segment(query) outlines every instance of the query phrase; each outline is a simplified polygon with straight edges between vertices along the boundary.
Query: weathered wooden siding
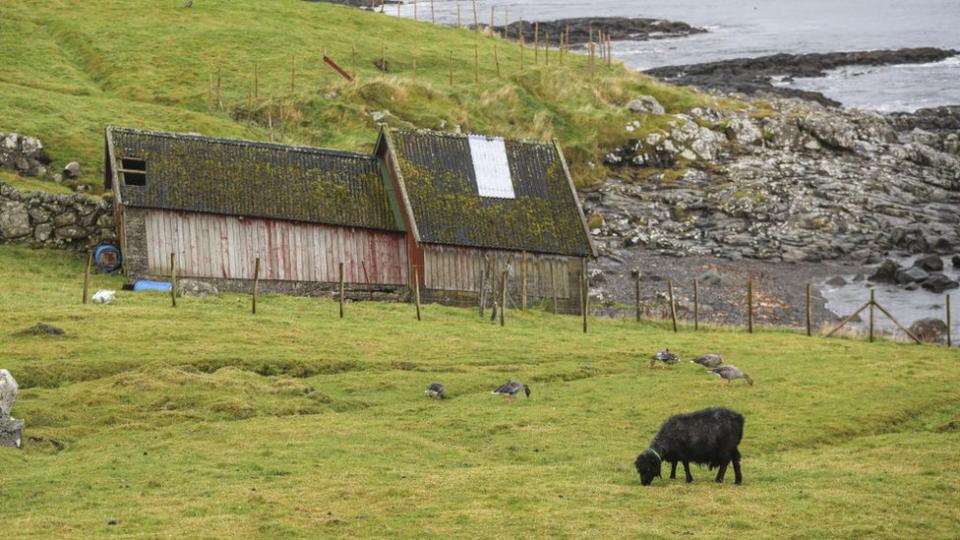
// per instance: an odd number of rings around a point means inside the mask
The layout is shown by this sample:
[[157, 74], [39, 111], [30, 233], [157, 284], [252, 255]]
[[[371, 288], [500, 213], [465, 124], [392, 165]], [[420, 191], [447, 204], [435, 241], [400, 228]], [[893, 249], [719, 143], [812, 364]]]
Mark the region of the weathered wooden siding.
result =
[[219, 215], [160, 210], [148, 210], [145, 217], [148, 270], [153, 275], [169, 274], [169, 253], [177, 253], [177, 274], [184, 277], [231, 279], [252, 279], [256, 257], [261, 259], [261, 279], [268, 280], [310, 282], [335, 282], [339, 280], [338, 264], [344, 262], [345, 282], [363, 284], [406, 285], [409, 279], [409, 264], [404, 234], [363, 229]]
[[[519, 292], [521, 284], [523, 253], [495, 250], [485, 250], [436, 245], [424, 246], [424, 286], [428, 289], [448, 291], [480, 292], [482, 275], [487, 289], [491, 290], [492, 278], [501, 276], [504, 270], [509, 271], [510, 291]], [[575, 276], [580, 267], [580, 258], [528, 253], [526, 258], [527, 298], [552, 298], [556, 289], [557, 299], [568, 299], [575, 291]]]

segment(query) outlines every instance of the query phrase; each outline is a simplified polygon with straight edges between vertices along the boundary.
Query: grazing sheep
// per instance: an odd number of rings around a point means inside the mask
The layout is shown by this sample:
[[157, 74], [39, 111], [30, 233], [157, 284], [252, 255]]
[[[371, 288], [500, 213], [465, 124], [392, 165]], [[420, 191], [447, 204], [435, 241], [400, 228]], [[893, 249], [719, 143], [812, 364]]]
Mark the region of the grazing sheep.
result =
[[434, 382], [427, 386], [425, 390], [425, 394], [429, 397], [442, 400], [445, 399], [445, 387], [442, 383]]
[[742, 477], [738, 447], [743, 435], [744, 417], [735, 411], [721, 407], [705, 409], [691, 413], [672, 416], [661, 427], [652, 440], [649, 447], [636, 457], [635, 464], [642, 486], [650, 485], [654, 477], [661, 477], [661, 464], [665, 461], [671, 463], [671, 479], [675, 479], [678, 461], [683, 464], [687, 483], [694, 481], [689, 469], [689, 463], [707, 464], [710, 469], [719, 468], [715, 481], [722, 484], [729, 463], [733, 463], [736, 484], [742, 484]]
[[650, 364], [650, 368], [654, 367], [657, 361], [663, 362], [664, 364], [671, 365], [675, 364], [679, 362], [679, 356], [674, 353], [668, 348], [655, 354], [652, 358]]
[[708, 369], [708, 371], [727, 381], [729, 385], [733, 380], [741, 378], [745, 380], [751, 387], [754, 383], [753, 379], [748, 375], [738, 368], [732, 365], [725, 365], [716, 368]]
[[714, 354], [706, 354], [695, 358], [690, 362], [693, 363], [698, 364], [706, 368], [715, 368], [723, 364], [723, 357], [718, 354]]
[[520, 382], [510, 380], [492, 391], [492, 394], [499, 394], [511, 398], [515, 398], [522, 390], [525, 394], [528, 399], [531, 394], [531, 390], [527, 385]]

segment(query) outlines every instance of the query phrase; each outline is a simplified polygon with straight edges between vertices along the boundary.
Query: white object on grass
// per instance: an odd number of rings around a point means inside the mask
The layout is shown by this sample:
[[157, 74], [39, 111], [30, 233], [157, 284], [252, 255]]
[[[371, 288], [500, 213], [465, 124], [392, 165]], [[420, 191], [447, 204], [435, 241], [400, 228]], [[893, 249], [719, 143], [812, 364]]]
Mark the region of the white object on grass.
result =
[[110, 304], [115, 300], [116, 296], [116, 292], [112, 290], [99, 290], [93, 295], [92, 299], [93, 303], [98, 304]]

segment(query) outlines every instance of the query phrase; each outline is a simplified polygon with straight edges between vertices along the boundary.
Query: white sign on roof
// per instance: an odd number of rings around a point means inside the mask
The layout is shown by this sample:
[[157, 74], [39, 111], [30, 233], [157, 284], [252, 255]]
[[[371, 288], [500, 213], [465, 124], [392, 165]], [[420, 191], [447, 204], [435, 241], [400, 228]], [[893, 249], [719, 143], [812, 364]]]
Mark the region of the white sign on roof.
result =
[[468, 139], [479, 195], [483, 197], [511, 199], [516, 199], [510, 172], [509, 163], [503, 138], [489, 138], [478, 135], [470, 135]]

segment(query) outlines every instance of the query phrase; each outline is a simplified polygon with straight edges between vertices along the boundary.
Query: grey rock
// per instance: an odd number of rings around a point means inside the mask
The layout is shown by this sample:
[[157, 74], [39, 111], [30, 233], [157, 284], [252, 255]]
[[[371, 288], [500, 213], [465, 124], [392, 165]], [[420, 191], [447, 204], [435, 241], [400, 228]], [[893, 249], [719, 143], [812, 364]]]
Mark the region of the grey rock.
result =
[[88, 237], [89, 235], [85, 229], [76, 225], [70, 225], [63, 227], [59, 227], [55, 229], [55, 237], [59, 239], [72, 240], [76, 240]]
[[935, 293], [941, 293], [949, 289], [952, 289], [960, 287], [960, 283], [951, 279], [942, 273], [940, 272], [934, 272], [927, 278], [921, 282], [921, 286], [925, 289]]
[[31, 233], [30, 218], [27, 208], [22, 202], [14, 201], [2, 201], [0, 204], [0, 237], [8, 239], [18, 239]]
[[191, 279], [185, 279], [177, 281], [178, 289], [177, 294], [181, 296], [202, 297], [219, 295], [219, 291], [216, 286], [208, 282]]
[[928, 272], [938, 272], [943, 270], [943, 262], [940, 256], [936, 255], [929, 255], [918, 258], [914, 263], [914, 266], [918, 267]]
[[22, 448], [23, 438], [24, 420], [7, 417], [0, 417], [0, 447]]
[[702, 284], [708, 286], [720, 286], [722, 283], [722, 277], [720, 273], [713, 270], [709, 270], [702, 273], [695, 278]]
[[868, 280], [878, 282], [895, 283], [897, 274], [901, 269], [897, 263], [889, 259], [885, 259], [880, 265], [874, 273], [868, 277]]
[[72, 211], [68, 211], [54, 217], [53, 222], [54, 226], [59, 227], [63, 227], [76, 224], [78, 221], [78, 216], [76, 212]]
[[65, 166], [62, 173], [65, 178], [73, 179], [78, 178], [81, 174], [81, 168], [79, 163], [75, 161], [72, 161]]
[[34, 239], [39, 242], [43, 243], [48, 241], [52, 237], [54, 229], [53, 225], [48, 223], [43, 223], [36, 226], [34, 230]]
[[666, 113], [664, 108], [654, 96], [644, 95], [631, 100], [626, 106], [629, 111], [636, 113], [645, 113], [649, 114], [662, 115]]
[[833, 286], [843, 286], [847, 284], [847, 281], [843, 277], [839, 276], [834, 276], [826, 281], [827, 284]]
[[926, 318], [915, 321], [909, 328], [916, 337], [922, 341], [932, 343], [944, 343], [946, 340], [946, 335], [947, 327], [945, 322], [936, 318]]
[[902, 269], [897, 272], [895, 278], [896, 282], [900, 284], [905, 284], [915, 282], [922, 282], [926, 280], [930, 277], [929, 273], [921, 268], [917, 267], [913, 267], [906, 269]]

